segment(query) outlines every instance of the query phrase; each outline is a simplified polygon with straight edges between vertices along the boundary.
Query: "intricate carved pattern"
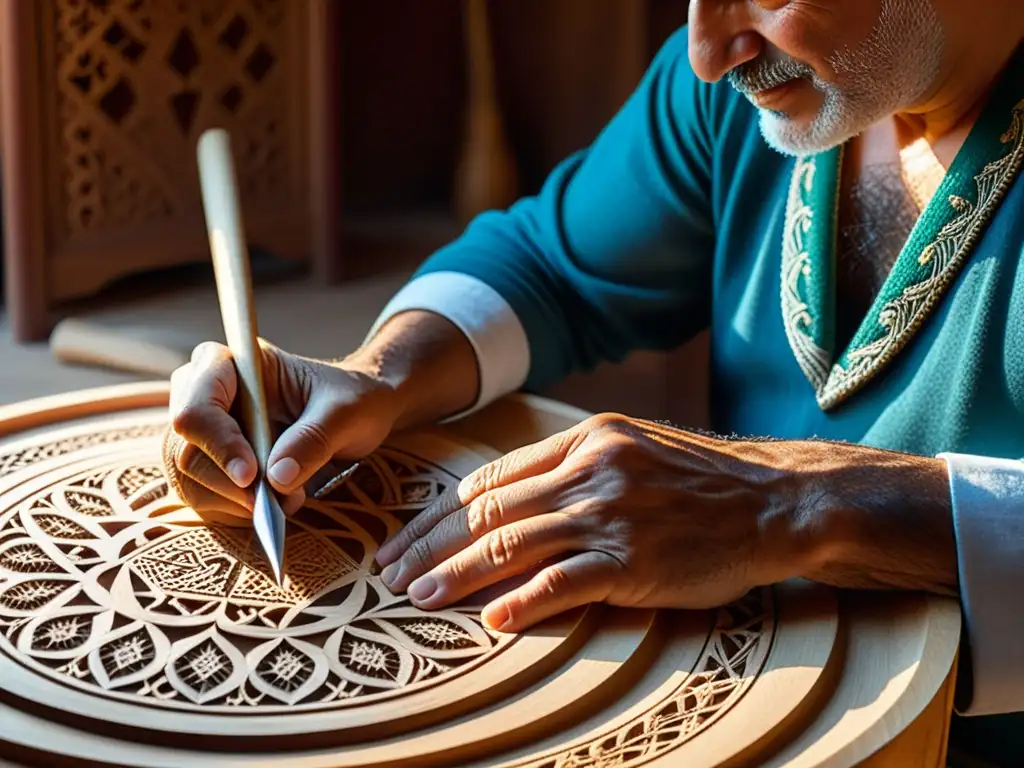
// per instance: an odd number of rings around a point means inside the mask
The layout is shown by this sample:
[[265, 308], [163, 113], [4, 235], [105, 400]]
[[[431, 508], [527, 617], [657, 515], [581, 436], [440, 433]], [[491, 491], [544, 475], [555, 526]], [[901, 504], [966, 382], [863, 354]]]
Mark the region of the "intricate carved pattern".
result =
[[285, 199], [289, 187], [280, 183], [288, 177], [288, 120], [293, 111], [286, 74], [291, 59], [304, 53], [289, 47], [292, 36], [281, 32], [289, 17], [305, 12], [304, 4], [277, 0], [57, 0], [54, 11], [57, 65], [57, 111], [62, 145], [64, 200], [58, 215], [67, 235], [146, 223], [198, 208], [199, 201], [193, 172], [195, 142], [203, 129], [215, 123], [229, 128], [243, 150], [240, 172], [244, 193]]
[[676, 690], [643, 714], [624, 725], [561, 754], [521, 764], [521, 768], [629, 768], [643, 765], [680, 746], [719, 718], [740, 699], [753, 684], [766, 657], [771, 638], [774, 613], [771, 588], [755, 590], [738, 603], [719, 610], [716, 626], [695, 669]]
[[866, 382], [871, 375], [896, 355], [925, 319], [956, 276], [979, 235], [1017, 175], [1024, 161], [1024, 99], [1013, 108], [1011, 124], [1000, 140], [1011, 147], [1002, 157], [986, 165], [974, 180], [978, 195], [975, 202], [952, 194], [948, 201], [958, 215], [940, 230], [934, 241], [925, 246], [918, 258], [919, 264], [930, 264], [930, 274], [927, 278], [904, 289], [900, 295], [886, 304], [879, 314], [878, 321], [885, 330], [885, 334], [875, 341], [848, 353], [849, 368], [836, 364], [818, 398], [821, 408], [829, 408]]
[[131, 466], [119, 475], [117, 482], [118, 488], [123, 497], [128, 498], [150, 483], [163, 480], [163, 474], [159, 467], [145, 466]]
[[[279, 587], [249, 529], [204, 526], [191, 511], [168, 501], [140, 501], [163, 483], [158, 464], [95, 459], [106, 464], [86, 470], [53, 470], [48, 486], [0, 513], [0, 650], [43, 674], [101, 696], [144, 700], [165, 707], [201, 705], [236, 714], [256, 707], [349, 705], [371, 695], [432, 681], [501, 650], [513, 639], [486, 631], [471, 608], [426, 613], [390, 593], [368, 569], [381, 541], [443, 491], [456, 478], [399, 451], [383, 450], [367, 460], [339, 491], [309, 505], [292, 518], [287, 543], [287, 577]], [[116, 439], [124, 431], [87, 436], [24, 450], [7, 463], [18, 466]], [[141, 455], [158, 457], [158, 446], [150, 444]]]
[[[56, 441], [35, 445], [14, 453], [0, 454], [0, 477], [28, 467], [36, 463], [61, 456], [90, 447], [126, 440], [161, 434], [166, 427], [163, 425], [150, 425], [121, 429], [117, 429], [79, 435]], [[89, 487], [90, 478], [83, 480], [84, 487]]]

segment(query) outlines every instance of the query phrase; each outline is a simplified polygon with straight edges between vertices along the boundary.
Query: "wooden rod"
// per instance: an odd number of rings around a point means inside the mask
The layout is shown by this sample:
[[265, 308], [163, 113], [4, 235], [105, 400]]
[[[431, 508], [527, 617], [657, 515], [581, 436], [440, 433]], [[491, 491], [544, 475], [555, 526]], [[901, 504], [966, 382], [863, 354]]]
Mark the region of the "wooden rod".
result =
[[44, 214], [43, 183], [39, 89], [38, 36], [43, 33], [36, 28], [37, 3], [17, 0], [4, 0], [0, 5], [0, 106], [2, 110], [4, 257], [6, 307], [15, 341], [22, 342], [44, 340], [50, 331], [45, 280], [46, 246], [42, 222]]

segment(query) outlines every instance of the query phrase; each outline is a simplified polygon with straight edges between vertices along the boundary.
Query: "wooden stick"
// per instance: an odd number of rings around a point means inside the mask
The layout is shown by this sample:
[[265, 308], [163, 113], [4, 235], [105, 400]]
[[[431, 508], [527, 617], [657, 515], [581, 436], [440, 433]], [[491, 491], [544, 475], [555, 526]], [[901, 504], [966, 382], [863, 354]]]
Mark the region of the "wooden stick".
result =
[[274, 442], [268, 418], [249, 261], [238, 199], [236, 177], [228, 132], [222, 129], [210, 129], [199, 138], [197, 151], [203, 202], [225, 335], [238, 372], [243, 429], [253, 448], [259, 465], [253, 523], [258, 537], [265, 550], [279, 585], [283, 574], [285, 521], [282, 509], [266, 478], [267, 463]]
[[465, 0], [464, 6], [468, 83], [463, 143], [455, 171], [453, 198], [456, 215], [463, 225], [485, 210], [506, 208], [516, 201], [518, 186], [518, 177], [515, 160], [506, 133], [497, 94], [496, 74], [485, 0]]

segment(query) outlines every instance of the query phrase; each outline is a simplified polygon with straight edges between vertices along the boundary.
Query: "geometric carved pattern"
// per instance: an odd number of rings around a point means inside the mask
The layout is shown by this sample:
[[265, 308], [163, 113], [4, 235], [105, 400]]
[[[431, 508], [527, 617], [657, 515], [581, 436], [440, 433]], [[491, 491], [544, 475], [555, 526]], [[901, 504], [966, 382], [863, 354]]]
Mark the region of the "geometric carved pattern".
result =
[[0, 454], [0, 477], [28, 467], [42, 461], [59, 457], [86, 448], [126, 440], [162, 434], [166, 426], [158, 424], [107, 430], [77, 435], [60, 440], [33, 446], [12, 453]]
[[[0, 563], [0, 681], [12, 695], [0, 698], [0, 753], [10, 743], [40, 764], [121, 762], [134, 765], [292, 765], [308, 762], [350, 766], [486, 764], [520, 768], [633, 768], [684, 765], [762, 765], [768, 748], [782, 757], [845, 765], [879, 751], [904, 726], [887, 718], [907, 699], [900, 686], [921, 682], [927, 687], [901, 722], [917, 716], [955, 654], [959, 613], [933, 611], [896, 640], [902, 656], [887, 667], [890, 641], [876, 642], [871, 627], [921, 614], [913, 595], [851, 600], [852, 628], [868, 628], [863, 648], [837, 653], [839, 623], [832, 591], [806, 582], [761, 588], [717, 611], [662, 611], [593, 606], [515, 636], [489, 632], [478, 618], [485, 594], [443, 611], [421, 611], [383, 587], [369, 567], [379, 543], [494, 452], [437, 436], [405, 435], [366, 459], [346, 482], [288, 519], [285, 583], [275, 584], [249, 526], [221, 527], [205, 523], [170, 493], [158, 471], [162, 425], [144, 428], [147, 436], [121, 443], [125, 430], [104, 429], [101, 423], [90, 433], [41, 436], [0, 453]], [[934, 619], [949, 638], [933, 678], [907, 677]], [[851, 662], [873, 681], [869, 699], [843, 694]], [[856, 728], [848, 729], [847, 705], [858, 707]]]
[[[429, 437], [404, 439], [367, 456], [345, 482], [321, 498], [312, 498], [287, 521], [285, 579], [278, 585], [250, 525], [222, 526], [203, 521], [169, 492], [158, 464], [163, 424], [136, 428], [82, 432], [0, 454], [0, 466], [8, 466], [0, 507], [0, 677], [9, 672], [16, 695], [76, 718], [96, 699], [99, 719], [133, 725], [133, 710], [173, 750], [178, 733], [207, 733], [215, 739], [258, 739], [257, 751], [283, 749], [283, 760], [323, 738], [327, 747], [378, 750], [393, 765], [389, 742], [410, 759], [432, 754], [433, 728], [452, 729], [440, 742], [465, 745], [465, 754], [520, 768], [631, 768], [688, 759], [700, 738], [737, 708], [764, 708], [758, 683], [770, 662], [778, 621], [774, 588], [762, 588], [715, 612], [634, 613], [622, 608], [590, 609], [538, 633], [504, 634], [483, 627], [479, 601], [427, 612], [387, 589], [369, 567], [381, 543], [485, 459], [479, 452]], [[486, 751], [496, 738], [516, 752], [504, 758]], [[797, 699], [775, 692], [781, 714], [792, 712]], [[545, 745], [532, 750], [522, 724], [528, 724]], [[655, 674], [637, 699], [628, 686]], [[597, 708], [627, 706], [603, 721]], [[280, 747], [276, 732], [295, 737]]]
[[[164, 485], [157, 465], [110, 459], [86, 471], [54, 470], [47, 486], [0, 513], [0, 650], [42, 674], [100, 696], [141, 701], [157, 706], [203, 705], [236, 714], [267, 706], [352, 706], [371, 694], [408, 689], [459, 673], [460, 667], [501, 651], [515, 638], [484, 630], [476, 610], [463, 608], [428, 613], [414, 608], [404, 596], [393, 596], [367, 568], [384, 537], [438, 496], [456, 477], [398, 451], [386, 448], [368, 459], [335, 494], [311, 502], [288, 522], [286, 579], [278, 587], [251, 529], [209, 526], [153, 488]], [[98, 433], [1, 458], [9, 468], [45, 458], [114, 439], [110, 433]]]
[[735, 704], [752, 685], [766, 656], [765, 647], [770, 641], [769, 625], [775, 622], [771, 588], [756, 589], [736, 603], [719, 610], [715, 628], [695, 669], [678, 688], [640, 717], [617, 729], [554, 757], [521, 763], [521, 768], [635, 768], [681, 745], [716, 720]]
[[230, 129], [235, 144], [242, 195], [287, 202], [290, 167], [288, 162], [289, 120], [294, 113], [288, 76], [293, 59], [306, 53], [289, 44], [294, 15], [304, 13], [306, 2], [280, 0], [54, 0], [56, 80], [62, 185], [62, 204], [53, 221], [65, 237], [102, 230], [136, 226], [198, 210], [198, 186], [193, 169], [195, 143], [202, 130], [215, 124]]

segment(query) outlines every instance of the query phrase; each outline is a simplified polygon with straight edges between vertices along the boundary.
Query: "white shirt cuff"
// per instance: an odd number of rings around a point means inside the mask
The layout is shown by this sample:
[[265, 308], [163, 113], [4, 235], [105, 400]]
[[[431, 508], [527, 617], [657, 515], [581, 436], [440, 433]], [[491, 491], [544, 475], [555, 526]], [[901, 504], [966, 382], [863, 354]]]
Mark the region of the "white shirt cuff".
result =
[[417, 277], [404, 286], [387, 304], [374, 323], [366, 338], [368, 342], [390, 318], [402, 312], [413, 310], [429, 311], [443, 316], [455, 325], [468, 339], [476, 355], [480, 378], [480, 387], [477, 399], [469, 408], [444, 420], [448, 422], [461, 418], [520, 388], [527, 378], [530, 364], [529, 346], [523, 326], [511, 307], [497, 291], [479, 279], [466, 274], [454, 272], [434, 272]]
[[938, 456], [946, 461], [949, 473], [963, 615], [970, 650], [972, 683], [970, 701], [956, 706], [960, 715], [988, 715], [1024, 711], [1024, 548], [1024, 461], [946, 453]]

